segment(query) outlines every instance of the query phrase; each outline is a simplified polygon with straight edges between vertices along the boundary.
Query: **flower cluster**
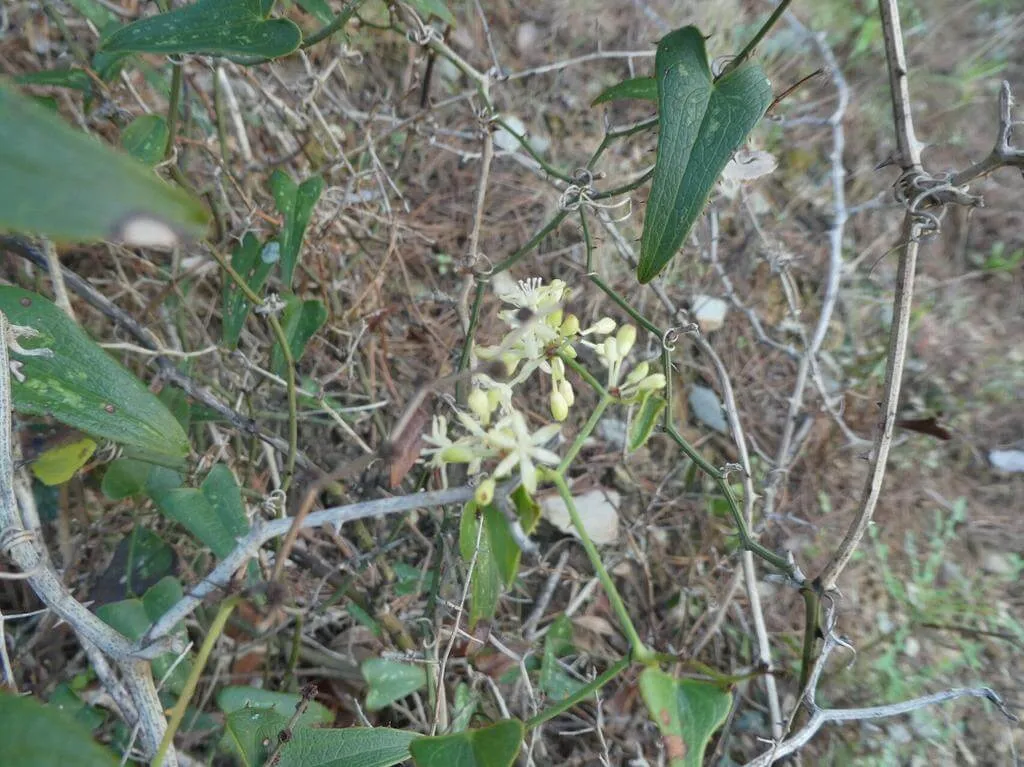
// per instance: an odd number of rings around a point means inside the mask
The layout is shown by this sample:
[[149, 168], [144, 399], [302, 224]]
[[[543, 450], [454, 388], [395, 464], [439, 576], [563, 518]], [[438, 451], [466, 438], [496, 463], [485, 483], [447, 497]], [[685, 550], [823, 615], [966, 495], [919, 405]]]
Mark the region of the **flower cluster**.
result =
[[[566, 283], [558, 279], [546, 284], [537, 278], [518, 282], [513, 289], [498, 295], [508, 307], [498, 313], [509, 329], [499, 344], [475, 348], [476, 360], [503, 365], [507, 380], [499, 380], [483, 370], [473, 374], [473, 388], [467, 399], [468, 412], [456, 411], [455, 419], [464, 434], [452, 440], [447, 417], [435, 415], [430, 434], [425, 436], [429, 465], [442, 471], [448, 463], [466, 464], [470, 475], [480, 474], [485, 464], [495, 463], [488, 476], [477, 488], [476, 501], [487, 504], [492, 499], [497, 481], [518, 473], [525, 489], [532, 494], [537, 488], [537, 465], [557, 466], [561, 458], [547, 446], [557, 435], [575, 400], [575, 392], [566, 375], [565, 359], [576, 359], [576, 343], [591, 348], [607, 371], [606, 385], [609, 393], [626, 403], [638, 402], [646, 393], [665, 387], [665, 376], [650, 372], [648, 362], [641, 362], [624, 376], [624, 364], [638, 336], [635, 327], [626, 324], [616, 329], [616, 322], [608, 316], [583, 329], [577, 316], [565, 312], [563, 306], [569, 294]], [[512, 403], [513, 392], [537, 371], [550, 377], [549, 409], [555, 422], [531, 432], [524, 415]]]

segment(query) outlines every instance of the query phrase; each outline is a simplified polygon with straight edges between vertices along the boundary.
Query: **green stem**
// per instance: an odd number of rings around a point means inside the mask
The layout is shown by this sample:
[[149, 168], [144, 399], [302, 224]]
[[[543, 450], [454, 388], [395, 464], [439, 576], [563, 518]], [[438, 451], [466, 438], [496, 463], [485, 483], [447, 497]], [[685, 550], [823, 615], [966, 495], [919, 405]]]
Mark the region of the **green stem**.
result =
[[631, 658], [627, 656], [619, 660], [600, 675], [570, 696], [547, 708], [525, 722], [525, 727], [527, 731], [531, 730], [569, 710], [574, 706], [588, 698], [602, 688], [631, 665]]
[[570, 517], [593, 567], [606, 593], [608, 600], [617, 616], [631, 648], [633, 661], [649, 665], [656, 663], [652, 652], [642, 641], [632, 621], [628, 611], [612, 579], [605, 568], [598, 551], [588, 534], [574, 502], [571, 492], [564, 476], [557, 471], [548, 471], [548, 476], [556, 486], [569, 513]]
[[493, 273], [499, 273], [508, 270], [524, 256], [532, 250], [562, 222], [569, 214], [570, 210], [560, 210], [546, 225], [533, 236], [530, 240], [511, 255], [494, 267]]
[[576, 458], [586, 439], [590, 436], [607, 407], [612, 402], [612, 398], [605, 392], [601, 399], [563, 458], [556, 470], [562, 476]]
[[541, 155], [534, 149], [525, 136], [519, 134], [509, 125], [505, 119], [499, 116], [494, 119], [494, 122], [500, 126], [509, 134], [513, 136], [522, 147], [541, 167], [547, 174], [568, 184], [574, 183], [573, 177], [560, 171], [545, 161]]
[[193, 662], [191, 672], [171, 713], [167, 728], [151, 763], [151, 767], [162, 767], [164, 760], [183, 719], [213, 648], [223, 631], [228, 619], [241, 598], [235, 595], [222, 603]]
[[754, 36], [735, 58], [725, 67], [717, 79], [722, 79], [740, 66], [750, 57], [757, 46], [779, 20], [793, 0], [781, 0], [780, 3]]
[[633, 308], [626, 300], [594, 273], [588, 274], [591, 281], [621, 308], [638, 324], [659, 339], [663, 337], [663, 332], [649, 320]]
[[623, 195], [640, 187], [653, 177], [654, 173], [653, 167], [637, 179], [620, 186], [598, 193], [593, 196], [593, 200], [601, 200]]
[[819, 597], [814, 588], [805, 588], [801, 589], [805, 605], [805, 622], [802, 652], [799, 690], [803, 693], [808, 682], [814, 659], [814, 647], [818, 634], [820, 603]]
[[363, 0], [350, 0], [335, 17], [330, 23], [308, 37], [304, 39], [300, 47], [304, 49], [310, 47], [327, 38], [344, 27], [357, 11]]
[[[282, 489], [287, 493], [293, 479], [298, 450], [297, 386], [295, 376], [294, 359], [284, 330], [276, 316], [270, 313], [268, 320], [275, 339], [281, 348], [285, 366], [289, 414], [289, 448], [286, 466], [286, 474], [282, 483]], [[262, 299], [247, 283], [245, 279], [234, 269], [226, 258], [215, 249], [211, 249], [210, 253], [249, 302], [256, 306], [260, 304]]]
[[[470, 313], [469, 323], [461, 352], [458, 368], [459, 373], [468, 370], [473, 340], [479, 320], [480, 310], [487, 282], [477, 279], [474, 298]], [[456, 384], [456, 402], [465, 403], [465, 384], [461, 378]]]

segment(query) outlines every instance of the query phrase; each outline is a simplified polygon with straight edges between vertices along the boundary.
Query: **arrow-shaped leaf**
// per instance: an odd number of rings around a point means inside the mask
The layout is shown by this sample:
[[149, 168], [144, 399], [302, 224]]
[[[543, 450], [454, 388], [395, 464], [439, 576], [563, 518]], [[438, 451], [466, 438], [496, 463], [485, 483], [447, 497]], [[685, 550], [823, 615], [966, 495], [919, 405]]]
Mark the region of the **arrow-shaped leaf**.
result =
[[712, 735], [724, 722], [732, 703], [732, 695], [714, 683], [688, 679], [678, 679], [655, 668], [647, 668], [640, 675], [641, 695], [661, 733], [670, 767], [700, 767], [703, 763], [704, 752]]
[[772, 99], [771, 86], [761, 69], [753, 64], [742, 65], [718, 80], [713, 80], [702, 35], [696, 27], [690, 26], [671, 32], [659, 43], [656, 56], [660, 130], [652, 190], [648, 201], [637, 274], [640, 283], [647, 283], [657, 275], [673, 257], [704, 207], [712, 188], [726, 164], [764, 114]]
[[302, 38], [300, 29], [289, 19], [266, 19], [260, 0], [199, 0], [195, 3], [171, 11], [142, 19], [118, 29], [104, 39], [102, 49], [108, 52], [138, 52], [172, 54], [195, 54], [275, 58], [289, 54], [298, 48]]

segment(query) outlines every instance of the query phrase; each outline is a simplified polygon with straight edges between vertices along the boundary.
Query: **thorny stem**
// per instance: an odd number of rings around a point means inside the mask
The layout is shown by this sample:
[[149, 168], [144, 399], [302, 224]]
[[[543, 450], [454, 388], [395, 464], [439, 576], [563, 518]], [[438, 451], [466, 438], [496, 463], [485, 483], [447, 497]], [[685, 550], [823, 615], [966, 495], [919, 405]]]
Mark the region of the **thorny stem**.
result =
[[183, 719], [215, 644], [220, 637], [228, 619], [241, 599], [238, 595], [229, 598], [222, 603], [193, 662], [191, 672], [173, 709], [163, 738], [151, 763], [151, 767], [162, 767], [164, 758]]
[[723, 78], [743, 64], [752, 54], [761, 41], [780, 19], [793, 0], [781, 0], [780, 3], [754, 36], [741, 51], [723, 70], [718, 79]]
[[[908, 206], [903, 223], [888, 354], [881, 416], [871, 454], [869, 470], [856, 517], [840, 545], [816, 582], [820, 589], [826, 592], [834, 590], [839, 576], [845, 568], [868, 528], [880, 497], [886, 471], [886, 465], [894, 431], [909, 335], [915, 273], [920, 240], [923, 230], [915, 211]], [[885, 42], [899, 161], [906, 180], [921, 173], [920, 144], [915, 137], [908, 82], [908, 70], [903, 45], [897, 0], [880, 0], [879, 5]]]

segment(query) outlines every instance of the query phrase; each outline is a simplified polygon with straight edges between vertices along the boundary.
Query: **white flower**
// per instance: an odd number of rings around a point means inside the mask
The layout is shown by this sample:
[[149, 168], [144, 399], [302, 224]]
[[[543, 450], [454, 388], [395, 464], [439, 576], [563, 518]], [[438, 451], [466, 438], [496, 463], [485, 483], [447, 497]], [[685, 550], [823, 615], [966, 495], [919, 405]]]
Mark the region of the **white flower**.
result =
[[504, 453], [504, 457], [492, 473], [495, 478], [502, 478], [510, 475], [518, 463], [520, 479], [525, 489], [532, 494], [537, 490], [537, 475], [535, 462], [555, 466], [560, 462], [560, 456], [543, 446], [560, 431], [560, 425], [556, 423], [542, 427], [531, 435], [522, 412], [514, 410], [499, 422], [488, 434], [488, 443], [499, 452]]

